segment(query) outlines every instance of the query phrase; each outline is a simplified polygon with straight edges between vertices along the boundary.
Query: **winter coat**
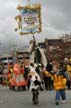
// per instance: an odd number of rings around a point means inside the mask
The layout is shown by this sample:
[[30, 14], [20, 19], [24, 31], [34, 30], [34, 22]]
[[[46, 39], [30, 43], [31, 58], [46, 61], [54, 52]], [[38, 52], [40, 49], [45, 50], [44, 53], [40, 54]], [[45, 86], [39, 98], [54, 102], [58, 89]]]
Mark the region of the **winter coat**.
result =
[[55, 90], [60, 90], [65, 88], [66, 86], [66, 80], [67, 82], [66, 77], [65, 79], [63, 75], [55, 74], [53, 76], [53, 85]]

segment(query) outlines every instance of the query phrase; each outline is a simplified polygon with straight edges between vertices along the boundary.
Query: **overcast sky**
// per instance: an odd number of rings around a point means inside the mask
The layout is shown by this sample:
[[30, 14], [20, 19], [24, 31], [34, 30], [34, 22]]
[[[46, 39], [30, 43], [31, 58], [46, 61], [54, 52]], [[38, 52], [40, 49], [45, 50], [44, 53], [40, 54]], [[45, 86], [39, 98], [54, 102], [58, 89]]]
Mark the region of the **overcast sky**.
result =
[[[41, 8], [42, 22], [42, 32], [38, 34], [36, 32], [35, 36], [36, 40], [41, 41], [42, 41], [46, 38], [58, 38], [58, 36], [65, 32], [67, 32], [71, 33], [71, 0], [30, 0], [30, 4], [38, 3], [42, 4], [41, 5], [42, 10]], [[28, 4], [28, 0], [0, 0], [0, 43], [4, 43], [4, 42], [8, 43], [9, 41], [10, 45], [12, 43], [17, 43], [21, 44], [20, 43], [24, 44], [28, 43], [31, 38], [32, 40], [32, 36], [31, 35], [27, 35], [21, 36], [16, 32], [14, 31], [16, 23], [15, 19], [13, 18], [19, 14], [17, 8], [16, 10], [17, 5], [21, 4], [24, 5]]]

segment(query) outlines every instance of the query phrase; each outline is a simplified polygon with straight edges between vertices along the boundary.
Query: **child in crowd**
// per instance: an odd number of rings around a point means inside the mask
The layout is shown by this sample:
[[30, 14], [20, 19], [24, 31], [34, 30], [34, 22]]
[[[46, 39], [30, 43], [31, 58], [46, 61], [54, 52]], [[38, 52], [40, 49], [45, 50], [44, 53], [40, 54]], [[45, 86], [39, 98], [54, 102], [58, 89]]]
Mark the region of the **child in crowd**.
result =
[[60, 101], [60, 96], [62, 100], [62, 103], [65, 103], [66, 99], [65, 86], [66, 88], [66, 77], [64, 73], [65, 73], [63, 69], [63, 64], [61, 62], [60, 64], [57, 62], [56, 61], [53, 65], [53, 84], [54, 88], [56, 91], [55, 99], [56, 105], [59, 105]]

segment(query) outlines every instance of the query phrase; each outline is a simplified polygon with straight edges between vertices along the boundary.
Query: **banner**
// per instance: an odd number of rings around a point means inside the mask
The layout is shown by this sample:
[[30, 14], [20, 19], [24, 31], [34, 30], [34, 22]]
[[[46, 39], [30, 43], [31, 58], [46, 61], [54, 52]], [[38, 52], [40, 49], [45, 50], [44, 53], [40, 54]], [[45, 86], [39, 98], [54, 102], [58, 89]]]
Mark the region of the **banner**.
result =
[[20, 14], [17, 16], [15, 18], [18, 24], [18, 27], [15, 29], [19, 31], [21, 35], [26, 34], [34, 33], [39, 32], [41, 32], [41, 5], [28, 5], [26, 6], [18, 6], [17, 9], [18, 9]]

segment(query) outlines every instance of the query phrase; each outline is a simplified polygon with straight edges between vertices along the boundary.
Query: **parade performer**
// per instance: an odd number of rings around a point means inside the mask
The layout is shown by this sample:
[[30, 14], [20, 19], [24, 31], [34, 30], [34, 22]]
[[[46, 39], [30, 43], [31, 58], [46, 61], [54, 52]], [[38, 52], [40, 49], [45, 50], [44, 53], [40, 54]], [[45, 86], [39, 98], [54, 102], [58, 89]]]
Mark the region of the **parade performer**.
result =
[[8, 72], [7, 76], [9, 89], [12, 89], [11, 80], [12, 82], [13, 72], [13, 64], [9, 64], [8, 67]]
[[11, 83], [13, 87], [14, 91], [16, 86], [19, 91], [20, 87], [22, 87], [28, 84], [26, 83], [28, 82], [26, 82], [24, 77], [23, 76], [24, 69], [20, 67], [20, 64], [18, 63], [14, 65], [13, 70], [14, 71], [13, 74], [12, 83]]
[[43, 90], [41, 86], [41, 79], [39, 75], [38, 75], [33, 67], [30, 68], [30, 74], [29, 72], [28, 76], [30, 80], [30, 90], [32, 94], [32, 100], [34, 104], [37, 104], [38, 102], [39, 89]]

